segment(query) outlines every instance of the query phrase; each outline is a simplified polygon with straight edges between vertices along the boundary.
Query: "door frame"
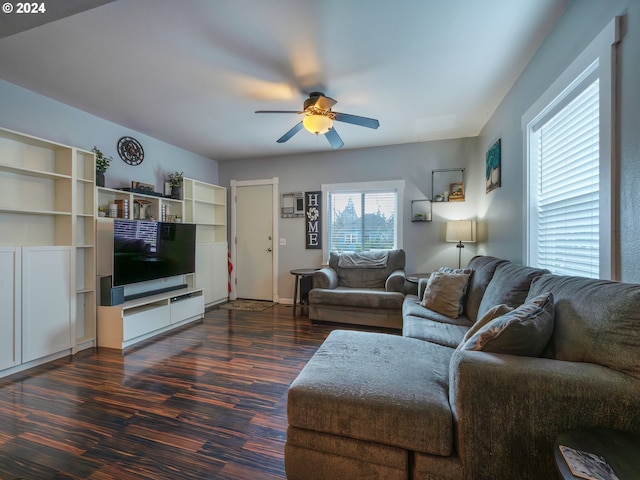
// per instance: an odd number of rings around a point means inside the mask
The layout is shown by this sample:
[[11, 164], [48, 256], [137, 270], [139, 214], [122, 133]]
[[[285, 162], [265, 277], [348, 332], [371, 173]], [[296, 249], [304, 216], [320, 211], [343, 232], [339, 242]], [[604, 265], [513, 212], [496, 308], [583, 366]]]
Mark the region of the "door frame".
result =
[[[279, 301], [278, 286], [278, 254], [279, 250], [278, 245], [278, 233], [279, 179], [277, 176], [270, 179], [246, 180], [241, 181], [235, 180], [230, 180], [231, 194], [231, 211], [230, 218], [231, 222], [230, 247], [231, 263], [237, 266], [237, 187], [272, 185], [272, 240], [273, 244], [272, 261], [272, 301], [277, 303]], [[229, 298], [233, 300], [237, 298], [236, 285], [236, 269], [234, 268], [230, 275], [231, 289]]]

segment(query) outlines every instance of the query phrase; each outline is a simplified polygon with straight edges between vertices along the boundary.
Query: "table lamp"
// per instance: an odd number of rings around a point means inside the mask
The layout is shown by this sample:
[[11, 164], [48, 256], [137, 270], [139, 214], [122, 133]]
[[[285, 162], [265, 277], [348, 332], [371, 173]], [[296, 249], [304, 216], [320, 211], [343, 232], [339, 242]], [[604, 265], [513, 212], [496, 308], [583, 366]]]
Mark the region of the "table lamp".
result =
[[461, 253], [464, 246], [463, 242], [476, 243], [476, 222], [471, 220], [458, 220], [456, 221], [448, 221], [446, 227], [446, 242], [457, 242], [458, 254], [459, 259], [458, 268], [461, 268]]

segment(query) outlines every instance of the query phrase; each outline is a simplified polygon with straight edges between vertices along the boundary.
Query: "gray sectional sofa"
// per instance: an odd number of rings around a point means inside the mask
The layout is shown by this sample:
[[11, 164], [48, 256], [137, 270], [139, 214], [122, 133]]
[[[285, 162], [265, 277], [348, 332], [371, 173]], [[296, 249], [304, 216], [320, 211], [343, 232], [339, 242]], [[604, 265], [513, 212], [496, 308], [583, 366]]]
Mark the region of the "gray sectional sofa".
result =
[[640, 432], [640, 285], [553, 275], [548, 272], [518, 265], [493, 257], [476, 257], [467, 265], [471, 272], [462, 297], [463, 312], [454, 319], [420, 305], [435, 286], [421, 280], [418, 295], [407, 295], [403, 303], [403, 335], [339, 330], [333, 331], [288, 389], [288, 427], [285, 449], [287, 479], [419, 479], [423, 480], [528, 479], [555, 479], [553, 444], [560, 432], [579, 426], [604, 426]]

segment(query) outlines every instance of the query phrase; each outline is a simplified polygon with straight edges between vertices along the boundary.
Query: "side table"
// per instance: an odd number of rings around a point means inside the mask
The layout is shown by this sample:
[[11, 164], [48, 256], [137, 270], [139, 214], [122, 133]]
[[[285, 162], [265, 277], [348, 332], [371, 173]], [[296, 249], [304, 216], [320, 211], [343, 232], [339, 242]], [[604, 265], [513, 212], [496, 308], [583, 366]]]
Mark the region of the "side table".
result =
[[561, 434], [556, 440], [554, 448], [555, 464], [563, 480], [581, 480], [572, 474], [562, 454], [559, 449], [559, 445], [564, 445], [568, 447], [594, 454], [604, 457], [615, 473], [619, 480], [634, 480], [640, 478], [640, 433], [635, 433], [601, 427], [594, 427], [590, 428], [580, 428], [567, 431]]
[[299, 303], [298, 298], [299, 293], [302, 294], [300, 290], [300, 283], [303, 278], [313, 276], [314, 272], [319, 269], [315, 268], [304, 268], [302, 269], [295, 269], [290, 271], [291, 275], [295, 275], [294, 285], [293, 306], [293, 316], [297, 316], [296, 315], [297, 304]]
[[405, 280], [409, 283], [416, 286], [415, 287], [411, 286], [411, 290], [407, 290], [407, 294], [408, 293], [418, 294], [418, 285], [421, 278], [428, 278], [432, 273], [415, 273], [411, 274], [405, 274]]

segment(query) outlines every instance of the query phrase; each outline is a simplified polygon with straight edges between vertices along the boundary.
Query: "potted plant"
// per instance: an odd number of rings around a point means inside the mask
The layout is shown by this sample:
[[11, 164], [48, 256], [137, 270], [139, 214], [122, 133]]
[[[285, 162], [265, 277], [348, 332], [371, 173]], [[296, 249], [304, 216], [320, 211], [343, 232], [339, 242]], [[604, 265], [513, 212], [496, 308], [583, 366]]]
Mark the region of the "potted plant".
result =
[[183, 172], [179, 172], [175, 172], [168, 175], [168, 182], [171, 188], [171, 198], [176, 199], [180, 199], [180, 189], [182, 185], [183, 181]]
[[104, 175], [107, 170], [108, 169], [113, 158], [105, 156], [95, 145], [92, 149], [92, 152], [94, 152], [96, 160], [96, 185], [100, 187], [105, 187], [105, 177]]

